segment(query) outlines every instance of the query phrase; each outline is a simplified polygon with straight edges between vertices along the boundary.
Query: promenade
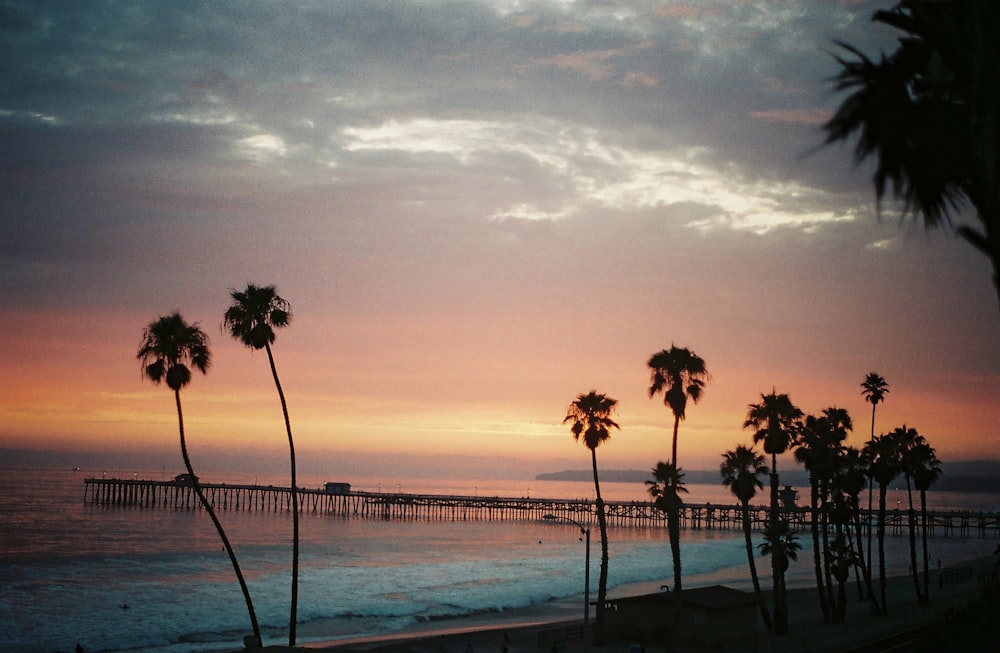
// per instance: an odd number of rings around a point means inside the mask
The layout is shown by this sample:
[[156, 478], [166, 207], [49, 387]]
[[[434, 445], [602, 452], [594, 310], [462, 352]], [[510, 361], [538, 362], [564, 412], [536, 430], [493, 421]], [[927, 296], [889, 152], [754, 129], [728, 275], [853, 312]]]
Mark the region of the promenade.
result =
[[[751, 638], [723, 643], [712, 647], [645, 645], [646, 653], [818, 653], [863, 653], [924, 651], [922, 641], [982, 599], [987, 591], [997, 592], [998, 556], [987, 555], [931, 572], [930, 603], [922, 607], [916, 603], [912, 580], [909, 576], [894, 577], [888, 580], [889, 616], [871, 616], [868, 601], [859, 601], [853, 582], [850, 589], [846, 619], [843, 624], [823, 624], [815, 588], [798, 588], [789, 591], [789, 633], [779, 637], [771, 635], [760, 624]], [[580, 619], [571, 617], [579, 606], [559, 606], [451, 620], [445, 624], [422, 624], [391, 637], [358, 639], [335, 642], [307, 644], [292, 650], [321, 651], [328, 653], [502, 653], [505, 645], [508, 653], [548, 653], [557, 649], [559, 653], [628, 653], [639, 650], [632, 642], [616, 641], [594, 646], [578, 637], [563, 640], [545, 636], [546, 632], [579, 632]], [[1000, 608], [993, 623], [994, 635], [1000, 638], [1000, 612]], [[281, 646], [271, 646], [264, 649], [272, 653], [291, 650]], [[957, 645], [940, 649], [944, 651], [962, 651]]]

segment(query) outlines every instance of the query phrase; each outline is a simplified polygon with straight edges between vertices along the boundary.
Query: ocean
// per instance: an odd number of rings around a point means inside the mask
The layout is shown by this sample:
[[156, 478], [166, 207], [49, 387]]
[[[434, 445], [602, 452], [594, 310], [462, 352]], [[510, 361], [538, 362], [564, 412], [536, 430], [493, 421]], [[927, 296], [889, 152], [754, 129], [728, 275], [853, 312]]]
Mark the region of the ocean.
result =
[[[209, 518], [203, 511], [85, 505], [84, 478], [94, 476], [164, 480], [173, 476], [165, 470], [147, 472], [2, 469], [0, 476], [0, 653], [72, 651], [78, 642], [88, 651], [147, 651], [167, 653], [238, 649], [251, 630], [243, 598], [228, 559]], [[383, 521], [302, 514], [298, 643], [391, 635], [419, 623], [460, 624], [462, 616], [490, 614], [501, 620], [514, 609], [530, 608], [575, 617], [582, 610], [584, 546], [575, 527], [566, 523], [504, 522]], [[219, 515], [233, 544], [250, 588], [266, 644], [285, 643], [290, 589], [291, 513], [219, 511]], [[673, 576], [665, 529], [610, 529], [609, 596], [654, 590]], [[357, 490], [396, 492], [544, 498], [593, 498], [593, 485], [584, 482], [411, 479], [349, 479]], [[681, 537], [685, 586], [719, 583], [750, 590], [741, 532], [684, 530]], [[931, 539], [931, 560], [948, 563], [993, 552], [994, 540], [936, 537]], [[927, 496], [932, 509], [1000, 511], [1000, 495], [932, 492]], [[788, 575], [789, 587], [812, 583], [810, 541], [803, 533], [801, 550]], [[731, 496], [723, 486], [691, 484], [687, 502], [732, 503]], [[641, 484], [601, 483], [605, 500], [646, 500]], [[894, 574], [908, 569], [907, 537], [889, 537], [888, 567]], [[237, 475], [202, 473], [202, 481], [288, 485], [285, 477], [244, 478]], [[599, 532], [594, 523], [591, 556], [591, 600], [596, 596], [600, 551]], [[299, 485], [318, 488], [326, 479], [304, 477]], [[893, 489], [889, 503], [906, 502], [905, 493]], [[768, 567], [766, 559], [757, 561], [766, 588]]]

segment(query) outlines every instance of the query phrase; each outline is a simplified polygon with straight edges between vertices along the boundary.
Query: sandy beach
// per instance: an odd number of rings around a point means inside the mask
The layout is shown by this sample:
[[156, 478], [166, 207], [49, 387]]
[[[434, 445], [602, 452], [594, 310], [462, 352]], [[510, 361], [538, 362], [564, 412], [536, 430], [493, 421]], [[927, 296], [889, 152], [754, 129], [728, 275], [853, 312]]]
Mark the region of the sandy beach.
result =
[[[868, 601], [859, 600], [853, 579], [848, 588], [847, 616], [843, 624], [823, 624], [815, 588], [800, 588], [789, 591], [789, 633], [780, 637], [770, 635], [760, 622], [754, 636], [716, 646], [710, 650], [737, 653], [829, 653], [852, 650], [864, 644], [885, 640], [928, 624], [947, 620], [984, 596], [983, 585], [997, 584], [1000, 556], [988, 555], [930, 571], [930, 605], [917, 605], [912, 579], [907, 575], [890, 578], [887, 584], [889, 615], [884, 617], [871, 616]], [[561, 604], [537, 609], [480, 615], [436, 623], [419, 624], [390, 637], [364, 638], [310, 643], [290, 649], [284, 646], [267, 646], [260, 650], [276, 653], [293, 650], [320, 651], [334, 653], [504, 653], [535, 653], [542, 650], [552, 651], [552, 641], [557, 642], [559, 653], [582, 653], [593, 650], [629, 652], [632, 642], [616, 641], [595, 647], [578, 636], [581, 620], [578, 608]], [[695, 646], [671, 646], [665, 650], [683, 653], [706, 650]], [[646, 650], [664, 650], [663, 645], [646, 645]], [[561, 636], [562, 630], [572, 633], [568, 639]]]

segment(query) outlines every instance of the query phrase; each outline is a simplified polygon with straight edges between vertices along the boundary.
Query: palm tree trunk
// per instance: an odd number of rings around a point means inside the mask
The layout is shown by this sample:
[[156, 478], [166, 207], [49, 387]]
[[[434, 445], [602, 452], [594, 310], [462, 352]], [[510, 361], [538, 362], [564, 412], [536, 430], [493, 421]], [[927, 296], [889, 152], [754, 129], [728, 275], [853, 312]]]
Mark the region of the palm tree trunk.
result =
[[677, 454], [678, 434], [680, 417], [675, 416], [673, 428], [671, 458], [670, 462], [674, 465], [675, 469], [679, 470], [680, 468], [677, 462]]
[[830, 615], [832, 620], [835, 607], [834, 585], [831, 567], [829, 563], [829, 544], [828, 527], [829, 523], [828, 490], [825, 482], [821, 482], [820, 487], [820, 512], [821, 546], [823, 550], [822, 557], [827, 594], [827, 603], [830, 609]]
[[910, 565], [911, 575], [913, 579], [916, 598], [919, 604], [923, 604], [923, 600], [919, 578], [919, 573], [917, 564], [916, 543], [916, 517], [913, 505], [910, 475], [906, 475], [908, 502], [908, 529], [910, 556]]
[[885, 559], [885, 552], [884, 548], [886, 519], [886, 499], [887, 485], [880, 483], [879, 492], [879, 508], [877, 528], [877, 532], [879, 556], [879, 578], [882, 612], [882, 616], [887, 616], [888, 612], [886, 578]]
[[855, 534], [858, 552], [858, 564], [860, 565], [865, 584], [868, 599], [876, 609], [877, 613], [881, 614], [881, 608], [875, 596], [872, 581], [871, 559], [865, 559], [862, 547], [862, 530], [860, 512], [860, 507], [855, 505]]
[[232, 564], [245, 600], [250, 619], [253, 632], [258, 644], [262, 642], [261, 633], [249, 591], [234, 551], [228, 538], [212, 506], [205, 496], [191, 464], [187, 449], [183, 421], [183, 417], [179, 390], [175, 390], [175, 399], [179, 422], [180, 442], [181, 450], [184, 463], [199, 501], [209, 515], [223, 543]]
[[270, 367], [282, 408], [288, 441], [290, 456], [290, 471], [293, 531], [292, 579], [290, 603], [289, 632], [289, 646], [294, 646], [296, 641], [297, 608], [298, 594], [299, 544], [299, 507], [294, 444], [290, 425], [290, 421], [286, 402], [276, 369], [272, 351], [269, 345], [265, 343], [265, 349], [267, 353]]
[[821, 560], [821, 548], [819, 533], [820, 528], [818, 507], [819, 493], [818, 481], [810, 475], [810, 489], [811, 533], [813, 545], [814, 570], [821, 611], [824, 623], [830, 623], [830, 611], [825, 588]]
[[787, 633], [788, 627], [787, 600], [784, 590], [784, 573], [780, 566], [779, 557], [773, 553], [779, 548], [777, 529], [779, 519], [778, 498], [779, 478], [776, 466], [776, 454], [772, 453], [772, 463], [770, 479], [771, 489], [771, 502], [769, 519], [772, 553], [771, 557], [774, 607], [773, 612], [773, 633], [777, 635], [783, 635]]
[[756, 567], [752, 541], [752, 529], [749, 506], [749, 501], [745, 500], [741, 502], [743, 526], [746, 550], [755, 595], [759, 605], [762, 621], [769, 632], [772, 628], [771, 616], [764, 601]]
[[598, 643], [603, 642], [603, 635], [609, 559], [608, 549], [607, 526], [605, 507], [600, 491], [596, 454], [596, 449], [591, 449], [593, 473], [595, 488], [595, 503], [599, 528], [601, 536], [601, 559], [597, 603], [595, 614], [595, 637]]
[[920, 494], [922, 522], [922, 543], [923, 565], [923, 599], [925, 603], [929, 603], [929, 562], [927, 536], [927, 522], [926, 491], [921, 489]]
[[[869, 596], [874, 602], [874, 597], [873, 588], [870, 582], [872, 554], [872, 535], [871, 520], [873, 505], [873, 486], [874, 480], [873, 476], [869, 474], [868, 478], [869, 482], [868, 493], [868, 511], [866, 516], [867, 538], [867, 556], [869, 572], [869, 581], [868, 586]], [[873, 403], [871, 427], [871, 436], [870, 443], [875, 441], [874, 431], [875, 429], [875, 414], [877, 403]]]

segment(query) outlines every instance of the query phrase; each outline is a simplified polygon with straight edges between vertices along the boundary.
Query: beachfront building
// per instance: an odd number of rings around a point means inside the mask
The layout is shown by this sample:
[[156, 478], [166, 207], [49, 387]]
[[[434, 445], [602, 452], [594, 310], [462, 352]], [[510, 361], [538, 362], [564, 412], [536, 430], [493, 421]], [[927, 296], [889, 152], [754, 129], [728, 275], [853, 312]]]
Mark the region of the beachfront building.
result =
[[[677, 592], [661, 592], [610, 600], [606, 612], [607, 631], [613, 638], [640, 643], [671, 643], [710, 647], [735, 640], [746, 641], [754, 636], [757, 627], [758, 607], [753, 594], [719, 585], [687, 589]], [[676, 628], [671, 628], [674, 618], [674, 599], [679, 593], [681, 603]]]

